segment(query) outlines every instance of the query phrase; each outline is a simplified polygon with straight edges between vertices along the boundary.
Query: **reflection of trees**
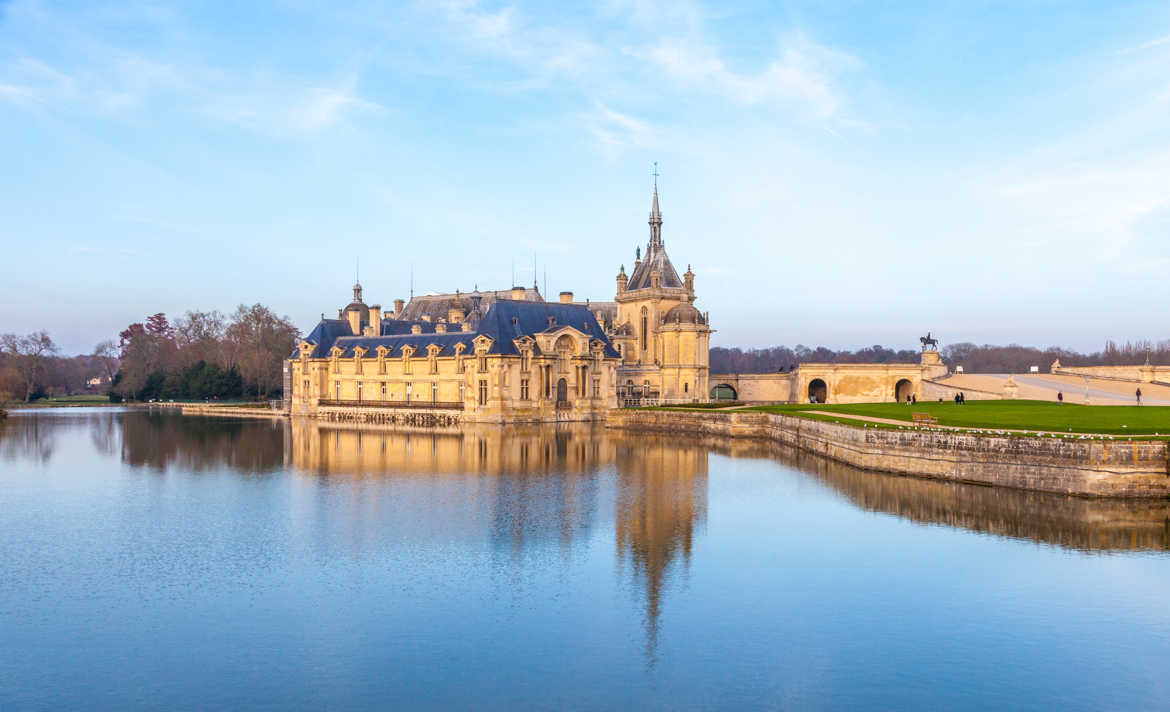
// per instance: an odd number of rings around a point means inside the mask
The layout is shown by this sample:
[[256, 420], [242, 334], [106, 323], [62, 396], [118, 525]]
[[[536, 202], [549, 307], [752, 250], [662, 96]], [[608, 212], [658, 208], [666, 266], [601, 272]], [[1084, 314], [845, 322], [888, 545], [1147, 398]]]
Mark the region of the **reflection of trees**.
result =
[[0, 420], [0, 458], [11, 461], [24, 460], [32, 460], [44, 464], [49, 462], [55, 449], [57, 430], [60, 424], [48, 417], [37, 414], [13, 414], [8, 417]]
[[201, 471], [222, 467], [245, 473], [266, 473], [281, 466], [284, 460], [284, 422], [276, 420], [234, 420], [211, 417], [196, 417], [138, 411], [125, 414], [122, 418], [122, 460], [132, 466], [166, 470], [173, 466], [187, 471]]
[[121, 416], [117, 412], [107, 411], [91, 411], [86, 421], [89, 426], [90, 440], [96, 450], [103, 455], [112, 456], [118, 452], [118, 422]]

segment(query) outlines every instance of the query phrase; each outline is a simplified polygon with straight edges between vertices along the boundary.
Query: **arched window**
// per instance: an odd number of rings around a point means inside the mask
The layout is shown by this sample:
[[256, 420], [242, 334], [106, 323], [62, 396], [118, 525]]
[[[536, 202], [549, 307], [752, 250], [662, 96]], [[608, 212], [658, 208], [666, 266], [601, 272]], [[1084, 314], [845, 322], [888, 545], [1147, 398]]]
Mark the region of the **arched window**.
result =
[[689, 391], [689, 385], [688, 383], [684, 383], [684, 393], [688, 393]]
[[648, 337], [647, 333], [648, 327], [648, 311], [646, 307], [642, 307], [641, 312], [641, 347], [644, 352], [648, 347]]

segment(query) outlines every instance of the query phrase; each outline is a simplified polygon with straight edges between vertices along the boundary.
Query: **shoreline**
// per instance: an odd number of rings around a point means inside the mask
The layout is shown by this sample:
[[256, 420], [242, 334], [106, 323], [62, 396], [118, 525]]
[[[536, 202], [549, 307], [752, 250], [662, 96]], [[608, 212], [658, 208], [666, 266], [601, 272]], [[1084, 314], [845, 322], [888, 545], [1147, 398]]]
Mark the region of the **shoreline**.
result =
[[1170, 448], [1165, 440], [1130, 441], [1052, 438], [1028, 438], [938, 430], [895, 430], [861, 427], [789, 415], [750, 411], [706, 412], [627, 410], [611, 413], [605, 427], [658, 432], [691, 433], [722, 437], [767, 439], [867, 470], [932, 479], [1090, 497], [1121, 498], [1170, 498]]

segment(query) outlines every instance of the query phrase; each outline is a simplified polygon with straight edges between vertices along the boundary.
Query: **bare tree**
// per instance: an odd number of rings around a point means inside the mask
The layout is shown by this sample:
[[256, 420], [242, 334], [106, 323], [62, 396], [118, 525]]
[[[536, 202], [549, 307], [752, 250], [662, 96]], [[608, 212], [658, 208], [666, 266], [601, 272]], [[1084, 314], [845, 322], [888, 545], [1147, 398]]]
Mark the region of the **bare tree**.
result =
[[12, 364], [15, 369], [24, 392], [24, 400], [28, 403], [36, 389], [40, 375], [43, 371], [46, 359], [56, 353], [58, 349], [46, 331], [39, 331], [20, 337], [14, 334], [0, 335], [0, 345], [7, 353]]
[[282, 369], [283, 360], [292, 352], [299, 332], [287, 317], [281, 318], [260, 303], [250, 306], [240, 305], [232, 316], [227, 331], [227, 339], [233, 359], [246, 383], [253, 385], [259, 395], [266, 395], [281, 388], [283, 384]]
[[96, 345], [93, 354], [93, 361], [99, 377], [106, 383], [112, 381], [114, 374], [118, 372], [119, 362], [119, 350], [117, 344], [112, 340], [103, 340]]
[[223, 346], [227, 325], [223, 314], [215, 310], [208, 312], [188, 311], [185, 316], [177, 319], [174, 326], [175, 340], [180, 353], [181, 364], [189, 365], [203, 361], [210, 363], [222, 363], [226, 357]]

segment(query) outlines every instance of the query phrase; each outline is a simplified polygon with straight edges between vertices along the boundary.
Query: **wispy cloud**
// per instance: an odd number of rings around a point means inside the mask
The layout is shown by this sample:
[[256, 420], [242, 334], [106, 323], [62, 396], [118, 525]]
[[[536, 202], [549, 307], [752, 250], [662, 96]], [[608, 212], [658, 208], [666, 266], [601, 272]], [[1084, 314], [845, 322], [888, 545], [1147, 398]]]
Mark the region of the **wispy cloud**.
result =
[[792, 102], [803, 107], [814, 116], [825, 119], [838, 117], [845, 102], [840, 92], [833, 84], [833, 73], [843, 68], [856, 68], [860, 63], [850, 55], [819, 45], [800, 34], [790, 40], [775, 59], [757, 73], [734, 71], [714, 48], [694, 38], [678, 38], [662, 41], [644, 54], [671, 77], [681, 89], [717, 94], [743, 104], [752, 105], [770, 101]]
[[1140, 52], [1162, 46], [1170, 45], [1170, 34], [1130, 47], [1119, 50], [1118, 54], [1126, 54]]
[[643, 148], [648, 146], [652, 133], [649, 123], [635, 117], [615, 111], [601, 102], [596, 102], [594, 111], [585, 115], [584, 120], [588, 131], [598, 142], [607, 158], [612, 160], [618, 157], [623, 149], [633, 147]]

